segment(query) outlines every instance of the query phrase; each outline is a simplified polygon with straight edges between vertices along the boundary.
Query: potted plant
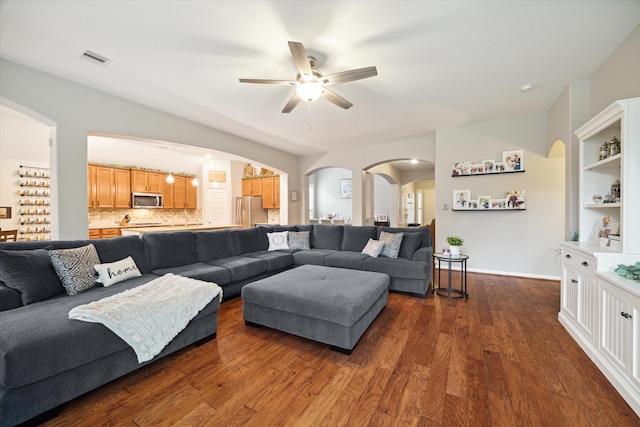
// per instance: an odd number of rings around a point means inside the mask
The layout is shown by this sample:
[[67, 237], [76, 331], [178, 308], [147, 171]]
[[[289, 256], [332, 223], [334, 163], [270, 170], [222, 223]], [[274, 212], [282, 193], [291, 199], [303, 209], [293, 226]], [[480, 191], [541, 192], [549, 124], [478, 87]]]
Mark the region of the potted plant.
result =
[[456, 257], [460, 255], [460, 246], [462, 246], [464, 242], [465, 241], [461, 238], [457, 236], [449, 236], [445, 239], [449, 245], [450, 251], [450, 253], [452, 257], [456, 256]]

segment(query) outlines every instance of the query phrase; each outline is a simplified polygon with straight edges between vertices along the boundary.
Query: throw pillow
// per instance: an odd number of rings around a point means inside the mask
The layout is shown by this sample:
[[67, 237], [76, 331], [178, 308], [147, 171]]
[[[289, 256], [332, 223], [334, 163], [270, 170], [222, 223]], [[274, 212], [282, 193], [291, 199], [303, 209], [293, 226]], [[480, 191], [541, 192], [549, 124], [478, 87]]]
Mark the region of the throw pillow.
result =
[[407, 259], [411, 259], [415, 251], [419, 248], [422, 241], [422, 233], [404, 233], [399, 253], [399, 256]]
[[268, 251], [283, 250], [289, 250], [288, 239], [288, 231], [284, 231], [278, 232], [267, 233], [267, 236], [269, 244]]
[[384, 243], [380, 256], [392, 258], [397, 258], [399, 253], [403, 237], [403, 233], [391, 233], [383, 231], [379, 235], [379, 240]]
[[6, 286], [19, 292], [22, 304], [26, 305], [40, 301], [64, 293], [64, 289], [51, 263], [48, 251], [44, 249], [36, 249], [34, 250], [22, 250], [18, 251], [10, 250], [0, 250], [0, 280], [4, 282]]
[[305, 231], [301, 232], [289, 232], [288, 237], [289, 249], [293, 251], [294, 250], [310, 250], [310, 231]]
[[97, 283], [101, 283], [103, 286], [107, 287], [130, 278], [142, 276], [135, 262], [131, 256], [118, 261], [110, 263], [97, 264], [93, 266], [99, 277], [96, 280]]
[[49, 255], [53, 266], [68, 295], [74, 295], [95, 286], [95, 271], [93, 266], [101, 263], [93, 243], [79, 248], [50, 250]]
[[378, 257], [384, 246], [384, 243], [370, 238], [362, 252], [360, 253], [368, 255], [374, 258]]

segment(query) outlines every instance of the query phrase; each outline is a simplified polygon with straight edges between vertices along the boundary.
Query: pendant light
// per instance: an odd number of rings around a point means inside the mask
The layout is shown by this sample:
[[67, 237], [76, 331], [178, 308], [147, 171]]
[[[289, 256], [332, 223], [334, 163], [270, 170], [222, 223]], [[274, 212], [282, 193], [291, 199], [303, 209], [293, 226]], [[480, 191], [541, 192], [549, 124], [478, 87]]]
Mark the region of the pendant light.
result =
[[195, 175], [191, 183], [194, 187], [198, 187], [199, 185], [199, 181], [197, 178], [197, 160], [196, 153], [194, 150], [194, 168], [196, 176]]

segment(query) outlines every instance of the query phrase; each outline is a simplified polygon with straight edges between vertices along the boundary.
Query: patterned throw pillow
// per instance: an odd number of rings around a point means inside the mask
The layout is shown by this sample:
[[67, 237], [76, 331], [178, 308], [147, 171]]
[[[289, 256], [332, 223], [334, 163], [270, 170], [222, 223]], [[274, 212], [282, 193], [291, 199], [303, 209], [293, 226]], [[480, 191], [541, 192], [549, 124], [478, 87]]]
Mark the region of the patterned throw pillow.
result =
[[288, 239], [288, 231], [283, 231], [281, 232], [277, 232], [267, 233], [269, 244], [268, 251], [283, 250], [289, 250]]
[[288, 236], [289, 248], [291, 250], [310, 250], [310, 231], [304, 231], [302, 232], [289, 232]]
[[95, 271], [93, 266], [100, 263], [99, 257], [93, 243], [86, 246], [70, 249], [64, 249], [50, 250], [49, 254], [52, 264], [68, 295], [74, 295], [95, 286]]
[[369, 256], [374, 258], [378, 257], [384, 246], [384, 243], [380, 241], [376, 240], [370, 238], [361, 253], [364, 254], [369, 255]]
[[130, 278], [142, 276], [135, 262], [130, 255], [126, 258], [115, 262], [94, 265], [94, 268], [98, 274], [99, 277], [95, 280], [97, 283], [101, 283], [104, 287], [107, 287]]
[[403, 233], [391, 233], [383, 231], [379, 235], [379, 240], [384, 243], [380, 256], [392, 258], [397, 258], [399, 253], [403, 237]]

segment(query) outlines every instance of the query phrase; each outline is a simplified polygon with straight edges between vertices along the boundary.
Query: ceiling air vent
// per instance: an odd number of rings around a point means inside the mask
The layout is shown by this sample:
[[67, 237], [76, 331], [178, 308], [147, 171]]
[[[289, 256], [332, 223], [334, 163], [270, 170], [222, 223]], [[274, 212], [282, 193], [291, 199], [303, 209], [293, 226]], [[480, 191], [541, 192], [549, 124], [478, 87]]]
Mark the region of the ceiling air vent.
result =
[[111, 60], [103, 56], [91, 51], [87, 50], [86, 49], [83, 53], [82, 51], [81, 57], [93, 63], [103, 66], [107, 65]]

